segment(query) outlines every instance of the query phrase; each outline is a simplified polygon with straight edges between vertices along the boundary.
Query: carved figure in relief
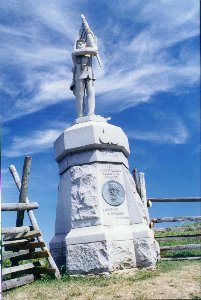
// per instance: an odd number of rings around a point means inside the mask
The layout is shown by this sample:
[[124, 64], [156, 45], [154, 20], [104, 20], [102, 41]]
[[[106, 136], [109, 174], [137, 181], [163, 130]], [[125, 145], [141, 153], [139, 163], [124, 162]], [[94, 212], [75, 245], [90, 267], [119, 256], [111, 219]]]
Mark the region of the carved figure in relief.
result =
[[81, 14], [82, 20], [82, 25], [72, 53], [72, 58], [74, 66], [72, 70], [73, 74], [73, 80], [70, 88], [73, 92], [76, 97], [76, 101], [77, 111], [78, 117], [82, 117], [84, 115], [85, 105], [85, 94], [87, 98], [87, 115], [94, 115], [95, 111], [95, 88], [94, 84], [96, 79], [93, 72], [92, 65], [92, 60], [93, 56], [96, 56], [101, 67], [101, 62], [98, 53], [97, 39], [91, 30], [87, 22], [85, 17]]
[[106, 202], [111, 205], [113, 206], [117, 206], [123, 203], [125, 197], [125, 193], [124, 189], [120, 183], [114, 180], [108, 180], [104, 185], [102, 189], [102, 195]]
[[108, 189], [110, 197], [110, 200], [114, 202], [114, 200], [115, 202], [117, 198], [120, 194], [120, 191], [116, 183], [109, 183], [108, 185]]

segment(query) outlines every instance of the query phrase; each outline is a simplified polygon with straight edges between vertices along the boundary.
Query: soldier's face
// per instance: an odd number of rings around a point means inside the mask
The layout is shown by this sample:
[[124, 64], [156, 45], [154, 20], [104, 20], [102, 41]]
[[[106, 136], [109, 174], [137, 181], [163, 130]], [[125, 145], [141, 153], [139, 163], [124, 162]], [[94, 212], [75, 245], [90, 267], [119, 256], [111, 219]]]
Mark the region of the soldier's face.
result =
[[85, 43], [81, 41], [78, 41], [77, 46], [78, 49], [81, 49], [85, 47]]
[[115, 185], [117, 184], [109, 184], [109, 192], [111, 201], [115, 201], [117, 197], [119, 194], [119, 190], [117, 186]]

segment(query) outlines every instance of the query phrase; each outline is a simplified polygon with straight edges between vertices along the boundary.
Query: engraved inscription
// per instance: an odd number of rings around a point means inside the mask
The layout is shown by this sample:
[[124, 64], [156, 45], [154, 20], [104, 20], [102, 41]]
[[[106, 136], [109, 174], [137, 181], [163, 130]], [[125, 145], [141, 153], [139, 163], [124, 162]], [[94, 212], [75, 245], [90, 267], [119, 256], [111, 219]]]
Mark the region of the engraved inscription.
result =
[[110, 208], [106, 208], [102, 210], [106, 213], [107, 216], [111, 217], [115, 217], [116, 220], [129, 220], [129, 218], [127, 214], [126, 215], [125, 211], [119, 211], [119, 207], [108, 207]]
[[101, 150], [100, 153], [102, 157], [110, 157], [115, 158], [119, 156], [120, 156], [121, 153], [119, 152], [114, 151], [110, 150]]
[[120, 183], [114, 180], [110, 180], [105, 183], [102, 189], [102, 195], [105, 201], [109, 204], [113, 206], [118, 206], [122, 204], [125, 198], [125, 193], [124, 189]]
[[121, 174], [122, 170], [116, 167], [117, 166], [110, 165], [106, 165], [108, 166], [101, 169], [101, 170], [106, 180], [107, 179], [118, 179]]

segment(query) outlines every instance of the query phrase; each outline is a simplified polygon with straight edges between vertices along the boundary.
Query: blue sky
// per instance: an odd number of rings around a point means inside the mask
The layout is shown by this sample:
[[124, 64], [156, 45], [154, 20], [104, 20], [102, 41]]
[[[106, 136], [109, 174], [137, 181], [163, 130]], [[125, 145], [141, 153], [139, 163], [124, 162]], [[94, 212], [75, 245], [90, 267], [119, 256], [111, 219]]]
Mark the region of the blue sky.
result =
[[[98, 39], [99, 52], [104, 65], [101, 69], [95, 61], [94, 68], [96, 75], [96, 113], [106, 117], [111, 117], [110, 123], [121, 127], [129, 137], [131, 153], [129, 161], [131, 169], [135, 167], [145, 173], [148, 197], [181, 197], [200, 196], [200, 175], [199, 171], [200, 161], [200, 133], [199, 58], [199, 0], [139, 0], [83, 1], [79, 0], [59, 1], [36, 0], [18, 1], [7, 0], [0, 3], [0, 13], [1, 17], [0, 30], [1, 41], [0, 48], [1, 53], [0, 57], [1, 77], [0, 81], [2, 140], [2, 202], [18, 202], [18, 192], [8, 170], [9, 164], [14, 164], [21, 175], [25, 154], [33, 157], [30, 179], [29, 194], [30, 201], [39, 201], [40, 207], [36, 214], [40, 226], [48, 243], [54, 233], [54, 226], [57, 197], [57, 188], [59, 180], [57, 164], [54, 160], [53, 142], [64, 129], [68, 128], [76, 117], [75, 100], [69, 88], [72, 76], [71, 70], [72, 66], [71, 54], [81, 23], [80, 14], [84, 14]], [[194, 215], [200, 213], [200, 204], [154, 204], [150, 211], [152, 216]], [[15, 212], [3, 217], [3, 226], [15, 225]]]

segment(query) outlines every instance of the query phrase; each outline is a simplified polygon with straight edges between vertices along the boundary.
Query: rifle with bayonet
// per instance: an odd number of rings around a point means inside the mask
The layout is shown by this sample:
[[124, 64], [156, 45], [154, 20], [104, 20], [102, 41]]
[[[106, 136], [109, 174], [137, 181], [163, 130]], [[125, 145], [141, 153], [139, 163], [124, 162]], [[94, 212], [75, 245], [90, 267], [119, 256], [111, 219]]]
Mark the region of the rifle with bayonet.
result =
[[[80, 31], [80, 38], [85, 40], [87, 42], [87, 46], [92, 47], [96, 46], [97, 48], [97, 39], [96, 37], [91, 30], [86, 19], [84, 15], [81, 15], [82, 21], [82, 25]], [[101, 67], [102, 67], [102, 63], [99, 55], [97, 51], [96, 57], [100, 66]]]

